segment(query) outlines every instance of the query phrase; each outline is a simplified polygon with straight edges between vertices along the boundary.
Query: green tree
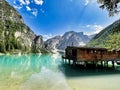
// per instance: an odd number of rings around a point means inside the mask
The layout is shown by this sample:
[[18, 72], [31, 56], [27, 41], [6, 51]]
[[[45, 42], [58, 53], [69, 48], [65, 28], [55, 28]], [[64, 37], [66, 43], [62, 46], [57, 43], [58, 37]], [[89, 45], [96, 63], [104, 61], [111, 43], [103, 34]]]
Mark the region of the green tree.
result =
[[106, 47], [111, 50], [120, 50], [120, 33], [115, 33], [108, 36], [109, 39], [106, 41], [107, 45]]
[[120, 4], [119, 6], [120, 0], [97, 0], [98, 2], [98, 3], [102, 4], [100, 7], [100, 8], [105, 9], [109, 12], [109, 16], [113, 16], [113, 15], [118, 13], [120, 10]]
[[0, 44], [0, 52], [6, 53], [4, 52], [6, 52], [5, 45], [4, 41], [1, 41]]

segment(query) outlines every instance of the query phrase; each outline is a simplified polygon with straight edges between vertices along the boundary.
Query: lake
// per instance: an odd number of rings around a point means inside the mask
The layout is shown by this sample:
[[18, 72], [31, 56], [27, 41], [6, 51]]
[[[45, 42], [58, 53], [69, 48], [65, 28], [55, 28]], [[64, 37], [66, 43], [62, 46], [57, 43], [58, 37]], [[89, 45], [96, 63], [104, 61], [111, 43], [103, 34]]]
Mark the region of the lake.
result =
[[21, 55], [22, 56], [16, 55], [1, 55], [0, 58], [0, 90], [119, 90], [120, 78], [120, 67], [118, 66], [115, 67], [115, 69], [88, 69], [90, 70], [83, 69], [79, 67], [74, 67], [67, 65], [63, 64], [62, 60], [61, 59], [61, 55], [57, 53], [55, 54], [44, 55], [39, 54], [35, 54]]

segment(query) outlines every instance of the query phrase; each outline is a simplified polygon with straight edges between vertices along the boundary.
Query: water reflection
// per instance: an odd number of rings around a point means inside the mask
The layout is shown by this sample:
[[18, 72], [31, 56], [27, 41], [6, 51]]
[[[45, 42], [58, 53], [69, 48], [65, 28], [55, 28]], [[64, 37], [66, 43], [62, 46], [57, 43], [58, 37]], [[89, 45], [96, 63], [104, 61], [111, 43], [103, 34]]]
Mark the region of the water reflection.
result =
[[64, 73], [66, 77], [70, 78], [79, 77], [85, 77], [96, 76], [100, 76], [104, 75], [102, 76], [109, 75], [113, 75], [118, 74], [119, 76], [120, 72], [120, 66], [116, 66], [115, 68], [110, 67], [112, 66], [108, 67], [102, 67], [104, 68], [99, 67], [99, 68], [94, 67], [90, 67], [84, 68], [84, 66], [77, 65], [75, 66], [66, 64], [62, 64], [62, 68], [64, 68], [60, 70]]
[[[97, 88], [99, 85], [100, 84], [102, 85], [103, 90], [110, 89], [110, 88], [103, 86], [106, 84], [107, 87], [110, 84], [107, 85], [107, 82], [106, 82], [105, 83], [104, 78], [106, 78], [106, 81], [114, 81], [112, 84], [112, 85], [116, 86], [114, 87], [111, 86], [112, 89], [110, 90], [115, 90], [115, 88], [117, 88], [116, 90], [119, 88], [118, 84], [120, 83], [120, 67], [118, 66], [114, 69], [91, 69], [82, 69], [82, 67], [81, 66], [77, 66], [75, 67], [63, 64], [62, 65], [61, 57], [62, 56], [57, 53], [55, 54], [44, 55], [38, 54], [33, 54], [17, 56], [18, 55], [6, 55], [0, 56], [0, 90], [90, 90], [95, 90], [94, 86], [96, 86], [96, 90], [98, 90], [98, 88]], [[93, 84], [93, 86], [91, 85], [86, 89], [86, 84], [88, 84], [88, 82], [92, 82]], [[100, 82], [98, 81], [102, 82], [104, 81], [103, 85], [100, 83], [98, 85], [96, 82]], [[108, 77], [107, 75], [112, 75]], [[96, 77], [91, 77], [91, 76], [95, 76]], [[89, 88], [90, 87], [91, 87], [91, 89]]]
[[23, 84], [20, 88], [20, 90], [70, 90], [70, 88], [67, 84], [65, 77], [61, 72], [54, 72], [51, 70], [47, 69], [44, 67], [42, 68], [40, 73], [34, 74], [24, 83]]
[[[51, 85], [52, 90], [53, 88], [57, 87], [56, 88], [60, 87], [60, 86], [56, 84], [58, 83], [64, 83], [65, 86], [62, 87], [67, 90], [69, 90], [67, 86], [67, 84], [65, 84], [66, 81], [64, 76], [60, 70], [59, 69], [59, 65], [61, 64], [60, 55], [58, 54], [40, 55], [38, 54], [32, 54], [28, 55], [23, 55], [19, 56], [13, 55], [6, 55], [0, 56], [0, 90], [19, 90], [20, 87], [20, 90], [36, 90], [34, 89], [36, 87], [36, 89], [38, 90], [42, 90], [41, 89], [40, 87], [37, 86], [40, 86], [43, 84], [45, 85], [42, 88], [49, 87], [47, 86]], [[33, 83], [33, 89], [32, 87], [31, 88], [25, 87], [23, 86], [29, 83]], [[55, 87], [53, 87], [55, 83], [56, 85]], [[54, 89], [57, 90], [61, 90], [60, 89]], [[50, 84], [48, 85], [48, 83], [52, 83]], [[28, 86], [30, 87], [31, 84]], [[45, 79], [46, 81], [46, 82], [44, 81]], [[59, 80], [61, 79], [62, 81]], [[58, 81], [60, 82], [56, 82], [57, 81]], [[40, 88], [40, 89], [37, 89], [38, 88]], [[56, 75], [56, 79], [55, 77]], [[63, 90], [62, 88], [61, 89], [62, 90]], [[46, 88], [45, 90], [47, 90]], [[26, 89], [23, 89], [24, 88]]]

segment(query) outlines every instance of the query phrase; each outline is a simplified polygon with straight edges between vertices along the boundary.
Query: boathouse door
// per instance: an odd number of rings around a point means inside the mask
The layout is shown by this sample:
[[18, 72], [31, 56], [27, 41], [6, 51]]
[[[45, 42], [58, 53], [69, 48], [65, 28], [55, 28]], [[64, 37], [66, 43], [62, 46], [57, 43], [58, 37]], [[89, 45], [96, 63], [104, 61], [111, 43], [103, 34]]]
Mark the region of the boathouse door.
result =
[[73, 49], [72, 51], [72, 55], [74, 58], [75, 60], [77, 57], [77, 49]]

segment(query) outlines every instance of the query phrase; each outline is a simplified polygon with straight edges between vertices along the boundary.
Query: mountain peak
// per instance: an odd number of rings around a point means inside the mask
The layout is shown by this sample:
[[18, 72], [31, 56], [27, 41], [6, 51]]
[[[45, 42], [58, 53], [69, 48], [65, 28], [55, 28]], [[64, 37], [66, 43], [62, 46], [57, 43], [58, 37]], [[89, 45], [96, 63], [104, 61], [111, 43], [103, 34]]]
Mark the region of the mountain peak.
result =
[[86, 44], [90, 39], [88, 36], [83, 34], [83, 32], [80, 32], [71, 31], [67, 32], [64, 34], [59, 42], [59, 45], [58, 43], [57, 48], [63, 50], [68, 46], [74, 45], [75, 46], [82, 46]]

